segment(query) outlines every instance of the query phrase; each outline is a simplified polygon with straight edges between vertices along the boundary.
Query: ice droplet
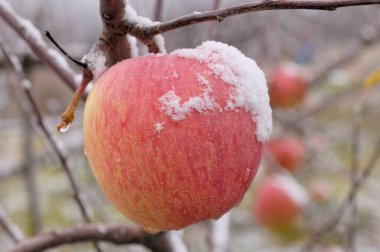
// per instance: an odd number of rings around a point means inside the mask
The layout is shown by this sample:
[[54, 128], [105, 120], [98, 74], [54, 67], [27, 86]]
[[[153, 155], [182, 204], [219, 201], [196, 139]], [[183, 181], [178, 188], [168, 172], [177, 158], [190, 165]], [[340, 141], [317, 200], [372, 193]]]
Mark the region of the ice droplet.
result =
[[69, 123], [65, 124], [65, 126], [59, 127], [59, 132], [63, 133], [69, 130], [69, 129], [71, 125], [72, 124]]

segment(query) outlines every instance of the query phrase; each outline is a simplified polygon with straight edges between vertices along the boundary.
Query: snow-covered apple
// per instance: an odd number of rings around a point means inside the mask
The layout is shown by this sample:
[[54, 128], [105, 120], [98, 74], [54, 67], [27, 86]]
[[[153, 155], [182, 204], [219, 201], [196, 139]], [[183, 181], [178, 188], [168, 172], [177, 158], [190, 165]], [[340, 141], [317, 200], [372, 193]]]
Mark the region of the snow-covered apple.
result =
[[101, 75], [95, 84], [86, 103], [84, 117], [84, 142], [85, 152], [96, 179], [105, 195], [124, 215], [150, 232], [165, 230], [181, 229], [191, 224], [208, 219], [217, 219], [234, 206], [239, 203], [255, 175], [260, 161], [263, 143], [269, 138], [272, 125], [269, 97], [264, 74], [252, 59], [247, 58], [237, 49], [219, 42], [208, 41], [193, 49], [180, 49], [168, 54], [151, 55], [125, 60], [113, 66]]
[[272, 107], [292, 107], [298, 105], [303, 102], [308, 90], [308, 83], [305, 77], [301, 73], [300, 68], [296, 64], [291, 62], [287, 62], [279, 65], [274, 71], [269, 86], [270, 101]]
[[286, 169], [290, 171], [294, 171], [298, 169], [302, 165], [305, 160], [306, 153], [305, 148], [303, 144], [297, 137], [293, 136], [288, 136], [286, 137], [280, 137], [274, 138], [266, 143], [266, 148], [271, 158], [273, 158], [281, 167]]
[[308, 195], [301, 185], [298, 184], [292, 177], [280, 174], [282, 175], [272, 175], [265, 178], [259, 186], [253, 200], [253, 211], [256, 220], [262, 225], [276, 231], [282, 231], [287, 229], [293, 225], [299, 216], [308, 201]]

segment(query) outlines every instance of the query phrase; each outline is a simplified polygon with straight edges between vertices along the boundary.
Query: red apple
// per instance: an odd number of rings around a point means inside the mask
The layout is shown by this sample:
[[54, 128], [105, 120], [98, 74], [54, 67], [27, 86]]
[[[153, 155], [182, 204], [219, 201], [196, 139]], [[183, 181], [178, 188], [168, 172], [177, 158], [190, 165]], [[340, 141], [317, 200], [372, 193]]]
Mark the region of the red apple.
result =
[[298, 105], [303, 102], [308, 90], [308, 84], [307, 80], [303, 77], [299, 68], [296, 64], [292, 63], [285, 63], [278, 66], [275, 70], [272, 76], [272, 79], [269, 86], [270, 102], [272, 107], [292, 107]]
[[302, 165], [305, 160], [305, 148], [301, 141], [296, 137], [291, 136], [287, 137], [281, 137], [272, 139], [266, 143], [266, 148], [270, 156], [282, 167], [290, 171], [294, 171]]
[[273, 230], [285, 230], [293, 225], [302, 211], [303, 207], [308, 203], [308, 197], [304, 189], [291, 177], [284, 175], [272, 175], [268, 177], [260, 184], [254, 197], [253, 206], [254, 216], [259, 223]]
[[235, 48], [216, 42], [209, 41], [194, 49], [180, 49], [168, 55], [152, 55], [126, 60], [115, 65], [102, 74], [95, 84], [87, 100], [84, 117], [84, 138], [85, 152], [96, 179], [108, 200], [116, 206], [124, 215], [150, 232], [165, 230], [181, 229], [191, 224], [208, 219], [218, 218], [235, 205], [239, 203], [251, 182], [259, 165], [262, 151], [262, 145], [269, 136], [271, 129], [271, 112], [264, 74], [257, 66], [254, 61], [246, 57]]

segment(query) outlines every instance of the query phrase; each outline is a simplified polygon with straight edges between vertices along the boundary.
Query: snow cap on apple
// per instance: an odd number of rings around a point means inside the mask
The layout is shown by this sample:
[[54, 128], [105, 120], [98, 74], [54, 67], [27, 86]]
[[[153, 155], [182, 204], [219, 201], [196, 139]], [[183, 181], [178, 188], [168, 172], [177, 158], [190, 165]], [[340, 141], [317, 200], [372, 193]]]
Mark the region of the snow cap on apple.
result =
[[235, 48], [219, 42], [208, 41], [193, 49], [180, 49], [168, 54], [151, 55], [125, 60], [113, 66], [100, 76], [90, 94], [85, 107], [84, 122], [84, 142], [85, 152], [97, 181], [108, 200], [131, 220], [140, 225], [147, 231], [178, 230], [194, 223], [209, 219], [217, 219], [240, 202], [257, 171], [261, 158], [263, 144], [269, 137], [272, 127], [271, 110], [266, 82], [264, 74], [252, 59], [248, 58]]
[[257, 192], [254, 197], [253, 208], [255, 218], [260, 224], [273, 230], [280, 231], [285, 230], [293, 225], [295, 221], [309, 201], [309, 197], [306, 191], [295, 179], [288, 175], [282, 174], [276, 174], [268, 177], [260, 184]]

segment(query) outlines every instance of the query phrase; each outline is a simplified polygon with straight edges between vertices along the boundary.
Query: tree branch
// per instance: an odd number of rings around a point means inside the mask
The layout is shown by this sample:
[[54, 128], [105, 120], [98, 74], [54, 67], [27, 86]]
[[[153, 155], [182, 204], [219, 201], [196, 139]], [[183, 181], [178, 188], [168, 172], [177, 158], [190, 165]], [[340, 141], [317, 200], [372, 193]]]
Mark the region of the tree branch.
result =
[[351, 187], [347, 195], [334, 214], [327, 223], [326, 223], [312, 235], [309, 239], [301, 249], [301, 252], [308, 252], [326, 235], [332, 230], [340, 223], [342, 218], [351, 204], [355, 199], [361, 188], [362, 188], [376, 166], [377, 162], [380, 157], [380, 139], [378, 139], [375, 144], [375, 146], [369, 159], [366, 165], [362, 171], [352, 183]]
[[101, 225], [88, 224], [79, 226], [52, 231], [45, 233], [43, 233], [21, 243], [8, 251], [9, 252], [37, 252], [56, 247], [61, 245], [81, 242], [96, 241], [101, 241], [108, 242], [119, 245], [128, 244], [140, 244], [156, 252], [172, 252], [172, 251], [168, 244], [164, 233], [159, 233], [155, 235], [151, 235], [143, 231], [142, 229], [135, 226], [115, 225]]
[[99, 46], [107, 55], [108, 65], [111, 66], [117, 62], [131, 57], [131, 50], [127, 39], [125, 34], [120, 34], [116, 28], [121, 23], [125, 16], [125, 10], [126, 4], [125, 0], [100, 0], [100, 13], [103, 23], [103, 30], [98, 43], [100, 44]]
[[362, 5], [373, 5], [380, 4], [380, 0], [322, 0], [318, 1], [306, 0], [302, 1], [296, 0], [261, 0], [253, 2], [234, 6], [217, 10], [190, 14], [165, 22], [145, 28], [145, 34], [148, 36], [152, 36], [173, 30], [182, 27], [208, 21], [216, 21], [220, 22], [229, 17], [246, 13], [260, 11], [270, 10], [293, 9], [327, 10], [330, 11], [334, 10], [338, 8]]
[[22, 232], [16, 224], [12, 222], [6, 213], [4, 209], [0, 206], [0, 224], [9, 236], [13, 241], [13, 242], [18, 243], [25, 238]]
[[26, 20], [16, 13], [12, 8], [8, 2], [4, 1], [0, 1], [0, 15], [8, 25], [12, 27], [18, 34], [30, 47], [36, 55], [38, 57], [42, 60], [46, 62], [57, 74], [72, 90], [76, 90], [77, 84], [75, 78], [75, 74], [68, 66], [65, 58], [56, 51], [48, 47], [41, 35], [41, 34], [34, 26], [30, 21]]
[[73, 196], [76, 202], [80, 209], [80, 211], [85, 222], [89, 223], [90, 219], [87, 207], [86, 207], [77, 183], [73, 174], [72, 175], [72, 170], [68, 163], [66, 156], [59, 146], [58, 142], [54, 139], [47, 126], [45, 122], [41, 112], [38, 106], [33, 94], [30, 89], [31, 85], [30, 81], [26, 77], [23, 71], [20, 63], [15, 55], [11, 54], [6, 44], [0, 39], [0, 48], [4, 54], [5, 58], [8, 63], [13, 69], [19, 79], [21, 85], [20, 85], [26, 97], [30, 104], [31, 111], [27, 111], [34, 114], [37, 118], [37, 123], [40, 128], [56, 154], [62, 167], [65, 172], [73, 191]]

